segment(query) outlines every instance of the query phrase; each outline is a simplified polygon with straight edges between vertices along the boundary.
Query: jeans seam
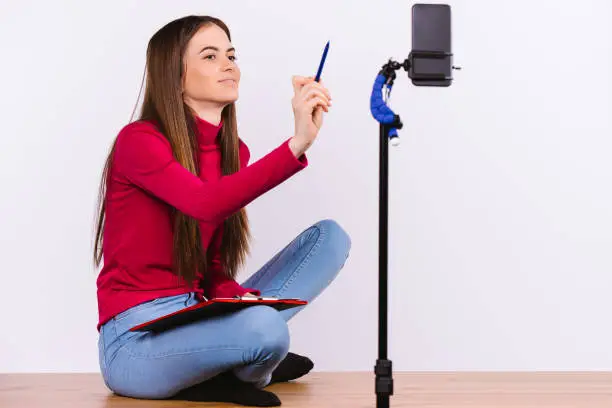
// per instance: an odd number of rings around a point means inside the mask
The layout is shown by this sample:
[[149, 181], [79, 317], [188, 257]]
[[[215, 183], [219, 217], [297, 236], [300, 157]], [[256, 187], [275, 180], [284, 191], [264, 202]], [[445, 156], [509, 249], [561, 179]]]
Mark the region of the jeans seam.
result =
[[173, 352], [153, 354], [137, 354], [133, 353], [129, 347], [124, 347], [124, 350], [129, 358], [134, 359], [152, 359], [165, 358], [167, 357], [185, 355], [204, 351], [229, 350], [244, 350], [244, 347], [236, 346], [220, 346], [216, 345], [209, 347], [202, 347], [185, 350], [178, 352]]
[[100, 364], [101, 373], [104, 377], [105, 372], [107, 378], [103, 378], [106, 386], [109, 387], [109, 381], [108, 377], [109, 373], [106, 354], [106, 343], [105, 338], [104, 327], [102, 327], [100, 331], [99, 344], [100, 349], [98, 353], [101, 353]]
[[[109, 384], [112, 384], [112, 373], [111, 366], [117, 355], [118, 350], [116, 350], [114, 355], [112, 359], [108, 359], [106, 351], [106, 346], [105, 344], [104, 355], [104, 356], [108, 381]], [[111, 320], [111, 324], [106, 327], [112, 326], [113, 334], [113, 340], [114, 338], [116, 342], [117, 340], [117, 335], [116, 326], [115, 322]]]
[[301, 271], [316, 252], [316, 251], [322, 244], [324, 237], [328, 234], [326, 234], [325, 230], [316, 225], [312, 227], [315, 228], [319, 231], [319, 235], [314, 245], [313, 246], [304, 257], [304, 258], [301, 262], [295, 269], [283, 285], [278, 291], [277, 296], [281, 297], [284, 292], [286, 291], [289, 286], [299, 275]]
[[[262, 277], [266, 275], [266, 273], [271, 267], [274, 263], [277, 258], [279, 258], [282, 253], [282, 251], [280, 251], [274, 255], [272, 259], [270, 259], [260, 272], [261, 273], [258, 273], [257, 279], [252, 281], [250, 285], [250, 286], [255, 287], [254, 288], [258, 286], [259, 281], [261, 281]], [[285, 250], [287, 247], [289, 246], [285, 246]]]

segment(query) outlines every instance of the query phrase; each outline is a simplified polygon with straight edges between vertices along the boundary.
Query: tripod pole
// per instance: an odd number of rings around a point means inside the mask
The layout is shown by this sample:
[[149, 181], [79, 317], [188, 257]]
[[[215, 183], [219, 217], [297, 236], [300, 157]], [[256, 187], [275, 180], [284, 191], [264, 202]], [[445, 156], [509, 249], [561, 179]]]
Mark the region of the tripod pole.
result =
[[393, 393], [392, 364], [387, 355], [388, 341], [388, 147], [389, 143], [388, 130], [385, 125], [380, 123], [379, 173], [379, 288], [378, 295], [379, 299], [378, 350], [378, 357], [375, 368], [376, 380], [375, 389], [377, 397], [377, 408], [389, 408], [389, 398]]
[[393, 112], [387, 105], [382, 95], [385, 87], [390, 92], [395, 76], [395, 70], [399, 69], [401, 65], [391, 60], [382, 67], [375, 80], [372, 91], [370, 105], [371, 113], [379, 123], [379, 280], [378, 296], [379, 300], [378, 315], [378, 357], [374, 368], [375, 376], [375, 388], [377, 408], [389, 408], [390, 402], [390, 397], [393, 393], [392, 362], [388, 358], [388, 153], [390, 140], [398, 141], [397, 130], [403, 127], [400, 117]]
[[[396, 75], [396, 71], [403, 68], [413, 80], [440, 80], [449, 81], [453, 78], [445, 73], [426, 74], [421, 72], [414, 72], [412, 59], [416, 58], [437, 59], [449, 57], [451, 53], [436, 51], [413, 51], [406, 60], [400, 63], [390, 59], [379, 71], [374, 82], [370, 99], [370, 110], [372, 115], [379, 123], [379, 270], [379, 277], [378, 356], [374, 370], [376, 376], [375, 385], [377, 408], [389, 408], [389, 400], [393, 392], [392, 363], [388, 356], [388, 178], [388, 159], [389, 143], [391, 139], [394, 145], [399, 141], [397, 131], [403, 127], [401, 119], [387, 104], [383, 94], [386, 88], [387, 98], [391, 91]], [[453, 66], [452, 69], [460, 69]]]

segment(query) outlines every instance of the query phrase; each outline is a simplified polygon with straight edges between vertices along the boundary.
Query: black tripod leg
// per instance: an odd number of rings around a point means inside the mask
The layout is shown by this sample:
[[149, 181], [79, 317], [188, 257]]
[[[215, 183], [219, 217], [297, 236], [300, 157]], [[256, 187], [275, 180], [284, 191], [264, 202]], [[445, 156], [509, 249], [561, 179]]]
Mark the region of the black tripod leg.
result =
[[377, 408], [389, 408], [390, 404], [390, 397], [393, 393], [392, 364], [391, 360], [384, 360], [378, 359], [375, 369], [376, 376], [376, 380]]

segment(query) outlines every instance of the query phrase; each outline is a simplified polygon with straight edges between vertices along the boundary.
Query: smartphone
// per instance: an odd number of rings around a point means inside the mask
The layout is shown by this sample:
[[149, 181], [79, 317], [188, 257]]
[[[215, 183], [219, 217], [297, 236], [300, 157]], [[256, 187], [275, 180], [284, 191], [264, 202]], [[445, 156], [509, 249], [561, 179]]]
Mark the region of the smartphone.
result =
[[408, 74], [415, 86], [450, 86], [452, 79], [451, 21], [451, 9], [449, 5], [443, 4], [414, 4], [412, 8], [412, 41], [411, 64]]

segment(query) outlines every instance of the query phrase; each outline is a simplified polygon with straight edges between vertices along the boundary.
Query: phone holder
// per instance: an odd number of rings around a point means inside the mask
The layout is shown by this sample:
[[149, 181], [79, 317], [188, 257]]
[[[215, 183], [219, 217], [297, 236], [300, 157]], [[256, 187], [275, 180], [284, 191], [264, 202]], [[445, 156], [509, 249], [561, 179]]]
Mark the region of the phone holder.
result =
[[[393, 81], [395, 78], [395, 71], [401, 68], [408, 72], [408, 76], [414, 81], [425, 80], [448, 80], [452, 81], [453, 77], [450, 73], [440, 72], [425, 72], [425, 70], [417, 70], [417, 67], [422, 66], [422, 63], [433, 60], [442, 60], [453, 57], [453, 53], [441, 51], [421, 50], [413, 50], [405, 60], [401, 63], [390, 60], [383, 68], [385, 76], [391, 77]], [[451, 69], [459, 69], [461, 67], [451, 66]]]
[[[396, 78], [396, 71], [402, 68], [408, 73], [408, 77], [417, 85], [420, 81], [447, 81], [452, 82], [453, 78], [452, 74], [452, 70], [459, 70], [462, 68], [451, 64], [451, 72], [447, 73], [443, 71], [435, 72], [431, 72], [431, 67], [428, 67], [427, 71], [418, 69], [425, 63], [434, 60], [444, 60], [454, 55], [450, 52], [421, 50], [412, 50], [407, 58], [401, 63], [390, 59], [380, 70], [373, 87], [371, 97], [371, 112], [375, 119], [382, 125], [387, 125], [387, 134], [393, 145], [399, 144], [397, 129], [402, 129], [402, 123], [400, 117], [393, 112], [387, 105], [383, 93], [383, 88], [386, 87], [386, 98], [389, 96]], [[434, 86], [429, 84], [423, 84], [427, 85]]]
[[[378, 358], [374, 367], [375, 379], [375, 391], [377, 398], [377, 408], [389, 408], [389, 398], [393, 393], [392, 362], [387, 356], [388, 310], [388, 200], [388, 145], [390, 141], [394, 145], [398, 144], [399, 139], [397, 131], [403, 127], [401, 119], [386, 103], [396, 77], [396, 71], [402, 68], [407, 71], [414, 84], [426, 86], [439, 86], [439, 84], [418, 81], [448, 81], [443, 85], [448, 86], [452, 80], [452, 75], [444, 72], [431, 72], [431, 64], [426, 73], [414, 68], [420, 66], [421, 62], [451, 58], [453, 53], [433, 51], [413, 50], [405, 60], [401, 63], [390, 59], [380, 70], [375, 80], [370, 99], [370, 107], [373, 117], [380, 123], [379, 130], [379, 246], [379, 282], [378, 293], [379, 303], [378, 346]], [[451, 65], [451, 70], [456, 69], [462, 69]], [[383, 93], [386, 86], [386, 95]]]

